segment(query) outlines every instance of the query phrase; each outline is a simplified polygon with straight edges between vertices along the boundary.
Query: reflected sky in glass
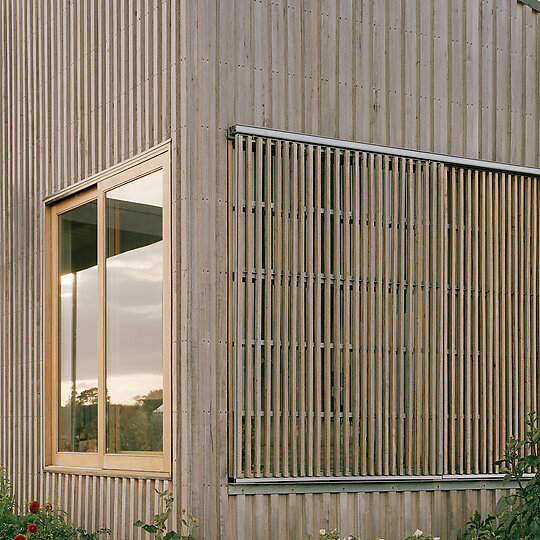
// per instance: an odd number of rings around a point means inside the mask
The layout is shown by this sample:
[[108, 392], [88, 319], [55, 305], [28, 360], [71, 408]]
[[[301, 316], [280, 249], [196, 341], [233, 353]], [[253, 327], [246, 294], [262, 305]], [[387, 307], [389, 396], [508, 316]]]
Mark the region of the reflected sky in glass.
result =
[[[61, 327], [60, 354], [60, 374], [61, 378], [60, 401], [62, 406], [69, 405], [74, 384], [77, 395], [90, 388], [97, 387], [97, 265], [88, 269], [72, 274], [67, 274], [61, 277], [60, 323]], [[73, 333], [74, 321], [76, 326], [75, 336]]]
[[106, 292], [107, 394], [108, 398], [107, 435], [107, 447], [109, 452], [136, 451], [157, 451], [162, 449], [162, 392], [163, 388], [162, 351], [162, 295], [163, 273], [162, 208], [162, 174], [159, 170], [106, 193]]
[[59, 215], [59, 294], [59, 379], [60, 385], [58, 442], [60, 451], [82, 451], [97, 450], [97, 434], [96, 401], [85, 391], [97, 388], [97, 310], [98, 288], [97, 253], [97, 204], [95, 200]]

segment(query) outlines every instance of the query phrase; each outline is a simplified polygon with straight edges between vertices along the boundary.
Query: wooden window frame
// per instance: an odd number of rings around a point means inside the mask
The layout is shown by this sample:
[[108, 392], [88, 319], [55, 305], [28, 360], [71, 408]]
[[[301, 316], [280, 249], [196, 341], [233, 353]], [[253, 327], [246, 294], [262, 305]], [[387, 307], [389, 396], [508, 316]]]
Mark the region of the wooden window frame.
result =
[[[43, 466], [45, 471], [102, 474], [124, 476], [170, 478], [172, 434], [171, 379], [171, 199], [170, 148], [166, 143], [80, 183], [79, 190], [74, 186], [45, 200], [43, 204], [44, 225], [43, 230], [44, 261], [43, 284], [44, 297], [43, 308], [43, 351], [44, 355], [43, 388], [43, 437], [44, 443]], [[163, 311], [162, 317], [163, 369], [163, 453], [146, 452], [111, 454], [106, 453], [106, 325], [105, 304], [106, 300], [105, 265], [105, 200], [107, 192], [158, 170], [163, 171], [163, 285], [162, 289]], [[58, 224], [60, 215], [93, 200], [97, 200], [98, 291], [98, 453], [70, 452], [58, 452], [58, 396], [59, 390], [58, 367]]]

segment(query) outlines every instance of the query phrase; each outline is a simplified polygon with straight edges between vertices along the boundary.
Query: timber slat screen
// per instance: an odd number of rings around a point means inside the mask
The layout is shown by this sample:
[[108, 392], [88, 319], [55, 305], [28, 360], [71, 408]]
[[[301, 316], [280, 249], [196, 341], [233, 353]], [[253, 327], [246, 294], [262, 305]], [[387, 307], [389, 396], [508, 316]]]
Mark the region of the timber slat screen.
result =
[[538, 178], [447, 165], [443, 163], [238, 134], [230, 143], [230, 301], [232, 318], [230, 329], [230, 465], [232, 478], [436, 475], [491, 473], [509, 435], [523, 436], [527, 411], [538, 407], [537, 381], [538, 225]]

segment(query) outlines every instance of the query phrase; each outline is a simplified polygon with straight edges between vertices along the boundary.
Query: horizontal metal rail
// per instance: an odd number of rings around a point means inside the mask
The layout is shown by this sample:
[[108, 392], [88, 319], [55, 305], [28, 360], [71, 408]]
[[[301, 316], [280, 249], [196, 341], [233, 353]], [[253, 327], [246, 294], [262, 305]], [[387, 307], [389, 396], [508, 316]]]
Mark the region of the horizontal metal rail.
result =
[[362, 143], [340, 139], [295, 133], [279, 130], [255, 127], [239, 124], [230, 127], [227, 134], [231, 139], [236, 135], [256, 136], [314, 145], [338, 147], [344, 149], [383, 154], [421, 160], [426, 160], [467, 167], [493, 170], [530, 176], [540, 176], [540, 168], [488, 161], [476, 159], [391, 147]]
[[[476, 475], [441, 475], [419, 476], [383, 476], [361, 477], [298, 477], [231, 479], [228, 488], [229, 495], [283, 494], [300, 493], [340, 493], [363, 492], [394, 492], [417, 491], [437, 491], [511, 489], [516, 489], [519, 485], [514, 481], [504, 482], [504, 474], [478, 474]], [[525, 477], [532, 478], [533, 474]]]
[[538, 0], [517, 0], [521, 3], [529, 6], [532, 10], [536, 12], [540, 12], [540, 1]]

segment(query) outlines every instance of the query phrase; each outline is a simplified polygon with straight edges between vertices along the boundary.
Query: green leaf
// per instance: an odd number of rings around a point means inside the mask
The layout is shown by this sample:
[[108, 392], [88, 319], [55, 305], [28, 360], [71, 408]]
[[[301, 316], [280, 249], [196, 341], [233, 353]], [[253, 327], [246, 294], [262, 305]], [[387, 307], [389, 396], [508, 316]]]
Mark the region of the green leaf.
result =
[[145, 524], [142, 528], [146, 531], [153, 534], [157, 533], [159, 529], [153, 525]]
[[506, 498], [507, 497], [501, 497], [497, 503], [495, 509], [495, 514], [498, 516], [502, 514], [505, 510], [506, 509], [508, 504]]
[[504, 477], [502, 482], [504, 486], [505, 485], [507, 484], [513, 479], [512, 475], [508, 474], [507, 473]]
[[144, 522], [140, 520], [137, 520], [134, 524], [134, 526], [138, 527], [142, 527], [144, 524]]

